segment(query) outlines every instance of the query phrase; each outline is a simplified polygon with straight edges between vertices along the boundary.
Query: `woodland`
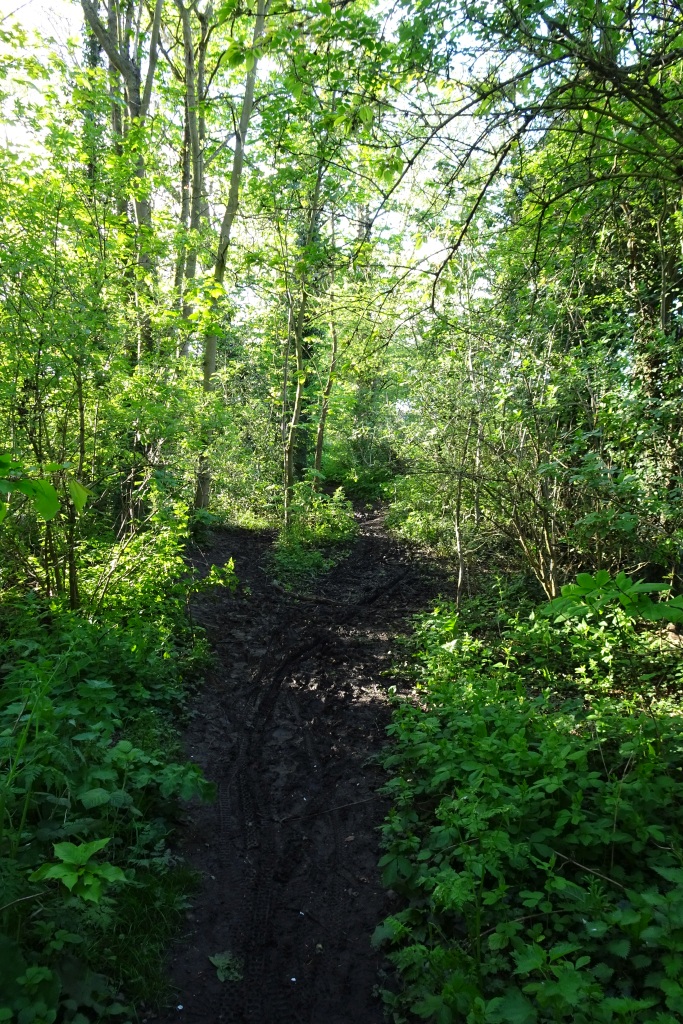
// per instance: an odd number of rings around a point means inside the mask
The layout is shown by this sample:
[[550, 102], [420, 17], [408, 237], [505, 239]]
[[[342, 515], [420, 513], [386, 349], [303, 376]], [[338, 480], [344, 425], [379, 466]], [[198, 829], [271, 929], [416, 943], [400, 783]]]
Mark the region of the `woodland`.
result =
[[[360, 515], [377, 509], [395, 542], [449, 572], [439, 599], [420, 608], [394, 646], [397, 687], [381, 765], [389, 811], [381, 827], [380, 872], [395, 901], [371, 938], [385, 965], [375, 994], [388, 1021], [448, 1024], [676, 1024], [683, 1019], [683, 660], [683, 7], [667, 0], [72, 0], [81, 28], [67, 43], [22, 26], [21, 11], [0, 16], [0, 1022], [37, 1024], [141, 1021], [140, 1007], [165, 1004], [164, 958], [184, 919], [197, 880], [171, 847], [177, 806], [213, 796], [206, 775], [184, 754], [177, 728], [214, 653], [188, 608], [244, 586], [229, 556], [201, 572], [187, 556], [193, 544], [230, 525], [273, 538], [265, 570], [284, 594], [305, 595], [354, 549]], [[240, 978], [226, 959], [214, 965], [227, 986]]]

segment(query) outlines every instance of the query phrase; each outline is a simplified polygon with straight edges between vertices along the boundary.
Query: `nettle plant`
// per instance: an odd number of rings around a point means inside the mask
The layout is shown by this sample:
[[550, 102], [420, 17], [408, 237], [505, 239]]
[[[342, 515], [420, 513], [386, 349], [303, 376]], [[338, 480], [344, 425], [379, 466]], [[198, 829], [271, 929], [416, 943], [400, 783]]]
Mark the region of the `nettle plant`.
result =
[[[563, 1021], [579, 1024], [674, 1023], [683, 1016], [683, 824], [679, 807], [683, 770], [683, 720], [670, 688], [681, 676], [671, 651], [635, 624], [632, 615], [656, 619], [678, 614], [679, 601], [652, 602], [659, 586], [598, 574], [582, 577], [540, 616], [501, 623], [500, 633], [474, 636], [466, 630], [468, 613], [445, 605], [418, 623], [418, 701], [398, 704], [390, 731], [393, 742], [384, 762], [392, 777], [386, 788], [394, 806], [383, 828], [383, 880], [403, 898], [406, 907], [380, 925], [374, 939], [385, 944], [401, 979], [401, 991], [383, 996], [397, 1023], [417, 1018], [448, 1024], [530, 1024]], [[639, 686], [638, 667], [648, 677]]]
[[176, 862], [167, 846], [180, 799], [211, 798], [213, 790], [196, 765], [182, 762], [176, 724], [185, 704], [184, 679], [199, 672], [206, 663], [206, 646], [185, 615], [189, 594], [212, 586], [236, 586], [232, 563], [211, 569], [203, 579], [191, 573], [180, 555], [185, 534], [172, 521], [131, 540], [112, 563], [117, 573], [107, 576], [97, 567], [83, 575], [89, 607], [68, 612], [57, 598], [49, 602], [34, 594], [3, 595], [0, 647], [0, 1019], [35, 1024], [103, 1019], [132, 1013], [116, 996], [123, 990], [127, 1001], [164, 993], [163, 951], [187, 904], [192, 874]]

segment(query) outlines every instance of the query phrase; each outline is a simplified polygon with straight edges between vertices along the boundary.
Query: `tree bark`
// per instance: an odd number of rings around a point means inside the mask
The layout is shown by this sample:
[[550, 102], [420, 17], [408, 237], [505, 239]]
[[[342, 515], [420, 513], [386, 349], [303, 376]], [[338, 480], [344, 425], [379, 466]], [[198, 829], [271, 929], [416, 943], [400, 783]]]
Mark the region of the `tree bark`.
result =
[[[244, 163], [246, 139], [253, 109], [258, 60], [255, 51], [253, 63], [247, 74], [239, 124], [237, 129], [227, 202], [221, 226], [213, 276], [215, 284], [222, 287], [225, 277], [227, 253], [231, 241], [233, 225], [238, 211], [240, 186]], [[218, 335], [211, 330], [204, 338], [203, 365], [203, 389], [207, 394], [214, 390], [214, 377], [217, 366], [217, 349]], [[208, 508], [211, 488], [211, 469], [206, 451], [200, 456], [195, 497], [195, 508]], [[255, 48], [263, 33], [270, 0], [258, 0], [256, 17], [251, 45]], [[216, 298], [211, 298], [214, 311], [217, 304]], [[208, 448], [208, 437], [204, 445]]]
[[[295, 327], [294, 336], [297, 378], [297, 384], [294, 403], [288, 429], [284, 453], [284, 523], [286, 531], [291, 525], [291, 508], [295, 475], [294, 459], [296, 444], [296, 433], [300, 424], [305, 378], [305, 371], [303, 341], [309, 295], [308, 281], [304, 278], [301, 283], [301, 297]], [[318, 216], [324, 164], [321, 159], [318, 168], [316, 182], [311, 204], [310, 215], [305, 244], [310, 245]]]
[[329, 371], [323, 394], [320, 414], [317, 431], [314, 461], [314, 487], [318, 489], [320, 480], [325, 431], [330, 399], [335, 377], [338, 352], [338, 338], [334, 310], [334, 304], [335, 296], [333, 290], [329, 295], [332, 308], [330, 324], [332, 343]]

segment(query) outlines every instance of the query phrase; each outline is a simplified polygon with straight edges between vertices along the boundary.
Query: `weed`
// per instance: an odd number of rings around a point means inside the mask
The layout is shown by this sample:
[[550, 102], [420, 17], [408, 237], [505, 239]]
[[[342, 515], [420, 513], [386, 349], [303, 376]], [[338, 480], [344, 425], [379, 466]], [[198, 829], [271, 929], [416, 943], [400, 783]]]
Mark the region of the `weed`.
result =
[[188, 592], [203, 586], [235, 585], [231, 566], [211, 572], [203, 583], [189, 577], [180, 552], [185, 533], [162, 525], [157, 536], [134, 538], [116, 562], [116, 573], [104, 587], [95, 563], [86, 583], [98, 609], [74, 613], [53, 601], [5, 596], [0, 641], [0, 938], [0, 1019], [28, 1024], [49, 1024], [132, 1014], [127, 1001], [158, 999], [163, 993], [163, 948], [180, 922], [193, 876], [170, 855], [168, 839], [178, 800], [212, 795], [197, 766], [173, 759], [180, 751], [171, 723], [184, 703], [184, 676], [198, 671], [207, 658], [203, 640], [196, 644], [185, 614]]
[[219, 981], [241, 981], [243, 977], [243, 964], [241, 960], [233, 955], [230, 951], [225, 951], [209, 957], [209, 961], [216, 967], [217, 976]]
[[345, 546], [355, 535], [357, 528], [351, 505], [340, 488], [331, 496], [313, 491], [309, 484], [300, 484], [295, 491], [295, 500], [292, 506], [292, 521], [289, 529], [281, 533], [276, 543], [272, 560], [275, 575], [288, 589], [298, 588], [338, 563], [345, 553]]
[[384, 826], [382, 868], [385, 882], [402, 896], [406, 907], [380, 925], [374, 939], [387, 947], [402, 984], [400, 992], [383, 995], [396, 1023], [416, 1018], [444, 1023], [527, 1024], [566, 1020], [581, 1024], [654, 1021], [673, 1024], [683, 1015], [683, 823], [679, 809], [683, 760], [683, 721], [677, 696], [682, 671], [674, 652], [620, 608], [596, 609], [576, 618], [499, 616], [499, 623], [481, 624], [481, 599], [474, 607], [443, 605], [416, 623], [414, 666], [419, 700], [398, 703], [390, 731], [393, 743], [384, 761], [392, 776], [386, 788], [394, 807]]

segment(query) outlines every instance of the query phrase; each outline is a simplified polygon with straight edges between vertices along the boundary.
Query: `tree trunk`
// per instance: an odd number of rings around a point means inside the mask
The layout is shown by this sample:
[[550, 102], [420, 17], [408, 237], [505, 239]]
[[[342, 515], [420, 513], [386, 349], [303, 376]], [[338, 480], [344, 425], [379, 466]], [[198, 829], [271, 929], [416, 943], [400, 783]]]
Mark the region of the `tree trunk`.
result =
[[[295, 399], [287, 433], [284, 454], [284, 522], [285, 530], [289, 529], [291, 522], [291, 508], [295, 475], [295, 457], [297, 430], [300, 424], [305, 378], [305, 371], [303, 341], [309, 295], [308, 281], [304, 278], [301, 283], [301, 296], [294, 333], [297, 380]], [[322, 159], [319, 164], [310, 212], [310, 216], [305, 243], [306, 247], [310, 245], [314, 229], [318, 219], [320, 196], [324, 166]]]
[[332, 339], [332, 345], [329, 372], [323, 394], [320, 414], [317, 431], [314, 464], [315, 475], [313, 485], [317, 490], [320, 480], [325, 430], [329, 407], [329, 402], [334, 382], [336, 369], [338, 350], [338, 340], [334, 310], [334, 291], [331, 291], [330, 298], [332, 309], [330, 326]]
[[462, 590], [466, 575], [466, 562], [462, 536], [462, 511], [463, 483], [466, 470], [466, 464], [469, 454], [470, 439], [474, 423], [474, 411], [470, 416], [463, 446], [458, 474], [455, 506], [454, 525], [458, 563], [458, 575], [456, 599], [456, 605], [460, 605]]
[[[253, 108], [258, 61], [254, 52], [254, 62], [246, 77], [245, 90], [238, 129], [236, 135], [228, 198], [221, 228], [213, 276], [215, 284], [222, 287], [225, 277], [227, 254], [238, 209], [240, 184], [243, 170], [246, 139]], [[217, 366], [217, 335], [212, 331], [205, 336], [203, 358], [203, 389], [208, 393], [214, 390], [214, 376]], [[200, 456], [195, 497], [195, 508], [208, 508], [211, 488], [211, 469], [206, 451]], [[263, 34], [270, 0], [258, 0], [257, 12], [252, 40], [254, 48]], [[211, 298], [214, 310], [217, 305], [216, 298]], [[205, 449], [211, 441], [208, 436], [205, 441]]]
[[[185, 105], [183, 143], [180, 162], [181, 174], [179, 227], [181, 234], [176, 261], [174, 279], [174, 294], [178, 310], [182, 311], [184, 307], [183, 291], [184, 287], [187, 252], [186, 233], [189, 226], [190, 212], [191, 170], [190, 141], [187, 106], [187, 101]], [[184, 353], [187, 342], [183, 341], [182, 349]], [[180, 350], [176, 354], [181, 355]]]
[[[119, 74], [123, 83], [129, 124], [128, 131], [134, 126], [143, 128], [150, 106], [155, 72], [157, 63], [163, 0], [156, 0], [153, 14], [147, 70], [143, 86], [141, 69], [138, 56], [140, 45], [137, 33], [132, 32], [132, 5], [128, 8], [125, 26], [121, 26], [118, 7], [111, 0], [107, 12], [107, 25], [99, 17], [99, 4], [90, 0], [80, 0], [86, 22], [95, 38], [109, 58], [110, 64]], [[149, 247], [152, 231], [152, 213], [150, 200], [145, 194], [146, 165], [143, 150], [137, 139], [139, 153], [134, 173], [139, 185], [134, 187], [133, 209], [137, 240], [136, 260], [143, 280], [154, 272], [154, 264]], [[139, 348], [150, 349], [152, 344], [150, 319], [146, 310], [141, 308], [139, 324], [140, 336]], [[113, 114], [114, 129], [123, 128], [121, 114]], [[140, 296], [136, 280], [135, 299], [138, 308]]]
[[285, 529], [289, 529], [291, 522], [291, 508], [295, 475], [294, 468], [294, 458], [296, 443], [296, 432], [299, 426], [303, 397], [303, 391], [305, 380], [305, 371], [303, 353], [303, 335], [308, 297], [304, 283], [294, 334], [297, 380], [295, 399], [289, 424], [284, 455], [285, 486], [284, 503], [284, 519]]
[[[183, 272], [185, 282], [193, 282], [196, 276], [198, 253], [197, 237], [201, 227], [205, 189], [204, 164], [204, 143], [202, 122], [197, 111], [202, 98], [201, 87], [204, 76], [204, 65], [208, 40], [205, 19], [201, 22], [201, 37], [197, 50], [198, 59], [195, 63], [195, 53], [189, 9], [184, 6], [181, 0], [176, 0], [182, 23], [186, 96], [185, 111], [186, 142], [189, 177], [187, 198], [183, 197], [187, 205], [186, 221], [191, 233], [189, 245], [185, 248]], [[188, 324], [194, 307], [191, 302], [183, 301], [182, 314]], [[186, 330], [181, 355], [189, 355], [190, 331]]]

